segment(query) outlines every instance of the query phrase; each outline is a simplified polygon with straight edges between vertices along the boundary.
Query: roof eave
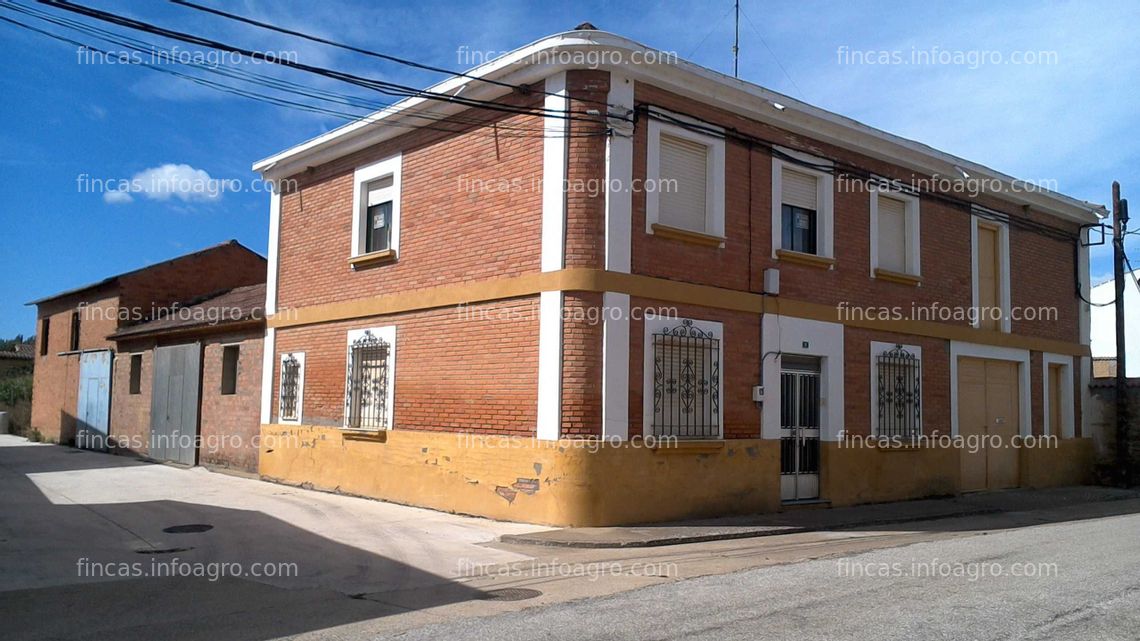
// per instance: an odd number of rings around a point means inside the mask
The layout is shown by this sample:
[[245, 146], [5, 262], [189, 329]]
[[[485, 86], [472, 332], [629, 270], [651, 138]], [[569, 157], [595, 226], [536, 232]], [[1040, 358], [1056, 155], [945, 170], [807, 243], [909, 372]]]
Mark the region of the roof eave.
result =
[[[1107, 213], [1103, 205], [1085, 202], [1042, 188], [1026, 189], [1027, 183], [984, 166], [811, 105], [767, 89], [679, 59], [671, 64], [616, 64], [605, 62], [588, 68], [620, 71], [639, 80], [767, 124], [930, 175], [957, 178], [959, 167], [974, 177], [1007, 186], [998, 196], [1006, 200], [1082, 224], [1096, 223]], [[618, 35], [600, 31], [572, 31], [546, 37], [472, 69], [466, 76], [454, 76], [429, 87], [429, 91], [484, 100], [494, 99], [510, 91], [502, 86], [479, 81], [484, 78], [514, 84], [529, 84], [561, 71], [587, 67], [572, 63], [574, 57], [550, 55], [556, 50], [579, 51], [648, 52], [656, 50]], [[423, 98], [407, 98], [385, 109], [254, 163], [253, 168], [270, 180], [288, 177], [404, 133], [402, 127], [372, 127], [376, 124], [413, 124], [415, 115], [446, 116], [461, 112], [465, 107]], [[598, 60], [635, 59], [631, 56], [597, 56]], [[554, 59], [571, 62], [535, 62]], [[772, 103], [779, 103], [784, 109], [776, 109]]]

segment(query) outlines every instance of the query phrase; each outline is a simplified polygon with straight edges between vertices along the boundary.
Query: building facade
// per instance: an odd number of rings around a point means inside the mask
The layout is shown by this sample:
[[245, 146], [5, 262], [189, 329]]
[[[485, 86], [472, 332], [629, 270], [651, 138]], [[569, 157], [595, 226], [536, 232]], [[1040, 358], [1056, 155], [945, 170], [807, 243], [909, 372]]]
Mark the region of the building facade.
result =
[[31, 302], [37, 306], [36, 360], [34, 373], [31, 424], [48, 441], [95, 449], [107, 449], [107, 436], [112, 435], [113, 371], [116, 365], [116, 345], [112, 335], [128, 327], [151, 320], [177, 309], [179, 304], [238, 286], [265, 282], [266, 261], [263, 257], [234, 241], [228, 242]]
[[178, 313], [117, 330], [110, 338], [116, 343], [116, 355], [112, 369], [111, 446], [115, 451], [152, 459], [256, 473], [263, 353], [265, 284], [240, 286], [181, 306]]
[[[431, 88], [433, 92], [496, 102], [496, 108], [470, 108], [418, 98], [268, 158], [254, 168], [285, 186], [272, 197], [260, 471], [267, 478], [458, 512], [557, 525], [601, 525], [776, 510], [795, 503], [855, 504], [996, 488], [1074, 483], [1089, 478], [1092, 447], [1080, 416], [1089, 372], [1088, 309], [1075, 291], [1089, 291], [1083, 225], [1096, 223], [1101, 207], [1029, 188], [1002, 174], [601, 32], [575, 31], [547, 38]], [[998, 188], [964, 194], [972, 178]], [[610, 62], [582, 69], [584, 57]]]

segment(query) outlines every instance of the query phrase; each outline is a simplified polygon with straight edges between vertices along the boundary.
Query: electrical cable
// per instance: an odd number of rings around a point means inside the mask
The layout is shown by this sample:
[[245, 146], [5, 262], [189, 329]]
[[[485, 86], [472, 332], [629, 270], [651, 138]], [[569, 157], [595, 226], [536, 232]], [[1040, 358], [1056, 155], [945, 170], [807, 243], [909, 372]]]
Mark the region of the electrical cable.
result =
[[[260, 61], [304, 71], [343, 82], [371, 89], [387, 95], [422, 98], [471, 107], [478, 107], [508, 113], [560, 118], [568, 120], [584, 120], [569, 110], [553, 110], [511, 106], [500, 103], [466, 98], [458, 95], [444, 94], [391, 82], [371, 79], [356, 75], [294, 61], [275, 55], [231, 45], [215, 40], [161, 27], [156, 25], [62, 0], [36, 0], [42, 4], [127, 28], [194, 45], [236, 54]], [[597, 118], [590, 118], [590, 122], [597, 122]]]

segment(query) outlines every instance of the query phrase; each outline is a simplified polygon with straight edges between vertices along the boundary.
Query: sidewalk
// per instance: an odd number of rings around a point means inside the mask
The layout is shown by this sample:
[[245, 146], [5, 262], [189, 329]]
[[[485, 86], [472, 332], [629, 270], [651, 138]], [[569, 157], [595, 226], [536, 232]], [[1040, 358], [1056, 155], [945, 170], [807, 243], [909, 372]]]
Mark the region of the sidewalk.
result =
[[782, 513], [718, 518], [633, 526], [569, 528], [500, 536], [503, 543], [582, 548], [628, 548], [665, 546], [709, 541], [772, 536], [824, 530], [839, 530], [985, 514], [1023, 511], [1079, 504], [1140, 498], [1140, 491], [1090, 486], [1040, 489], [1020, 489], [966, 495], [942, 499], [929, 499], [838, 508], [799, 509]]

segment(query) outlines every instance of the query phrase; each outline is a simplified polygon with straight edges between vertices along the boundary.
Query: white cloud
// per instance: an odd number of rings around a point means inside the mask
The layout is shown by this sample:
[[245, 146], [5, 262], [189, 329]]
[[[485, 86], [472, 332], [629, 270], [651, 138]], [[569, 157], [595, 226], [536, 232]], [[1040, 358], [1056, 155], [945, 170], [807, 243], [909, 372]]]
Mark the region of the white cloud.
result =
[[104, 202], [111, 204], [121, 204], [133, 202], [133, 194], [140, 194], [150, 200], [165, 201], [176, 198], [184, 202], [212, 202], [221, 198], [225, 186], [223, 181], [213, 178], [204, 170], [195, 168], [186, 164], [165, 164], [160, 166], [147, 169], [137, 173], [128, 180], [118, 181], [115, 189], [104, 192]]
[[124, 204], [133, 202], [133, 198], [128, 191], [108, 191], [103, 194], [103, 202], [110, 204]]

